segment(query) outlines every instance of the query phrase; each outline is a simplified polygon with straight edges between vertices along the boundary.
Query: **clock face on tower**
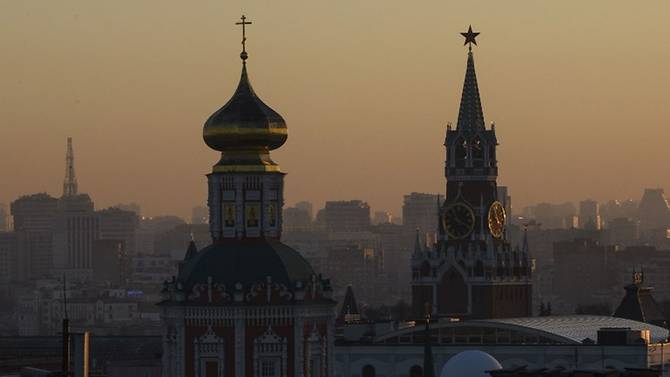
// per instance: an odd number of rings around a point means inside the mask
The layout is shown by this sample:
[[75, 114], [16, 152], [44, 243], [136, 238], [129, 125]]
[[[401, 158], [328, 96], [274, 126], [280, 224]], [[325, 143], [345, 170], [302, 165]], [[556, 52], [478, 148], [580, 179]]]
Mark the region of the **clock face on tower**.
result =
[[487, 220], [488, 220], [488, 225], [491, 235], [496, 238], [499, 238], [503, 236], [506, 220], [506, 214], [503, 205], [499, 202], [495, 200], [489, 208]]
[[462, 239], [468, 236], [474, 228], [475, 224], [475, 218], [474, 213], [470, 207], [462, 203], [455, 203], [447, 207], [444, 214], [444, 227], [447, 234], [450, 238]]

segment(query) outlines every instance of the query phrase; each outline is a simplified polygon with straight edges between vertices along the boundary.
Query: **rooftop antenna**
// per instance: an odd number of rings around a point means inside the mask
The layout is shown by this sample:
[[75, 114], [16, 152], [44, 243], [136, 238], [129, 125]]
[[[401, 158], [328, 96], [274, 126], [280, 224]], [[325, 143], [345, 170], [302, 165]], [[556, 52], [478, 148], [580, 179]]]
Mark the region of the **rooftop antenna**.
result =
[[72, 144], [72, 138], [68, 136], [67, 141], [66, 164], [65, 180], [63, 186], [63, 196], [68, 197], [77, 195], [78, 191], [78, 185], [75, 173], [74, 162], [74, 156]]

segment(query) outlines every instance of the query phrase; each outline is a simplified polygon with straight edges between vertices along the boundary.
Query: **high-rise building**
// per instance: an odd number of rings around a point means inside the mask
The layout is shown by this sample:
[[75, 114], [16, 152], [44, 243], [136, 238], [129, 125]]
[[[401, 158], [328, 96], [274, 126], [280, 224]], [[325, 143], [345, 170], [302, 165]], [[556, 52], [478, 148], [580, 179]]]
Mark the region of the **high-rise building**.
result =
[[577, 210], [573, 204], [569, 202], [560, 204], [542, 203], [526, 208], [523, 215], [529, 220], [533, 220], [544, 229], [568, 229], [577, 227]]
[[178, 227], [186, 225], [185, 221], [179, 217], [175, 216], [158, 216], [156, 217], [147, 217], [141, 218], [140, 226], [137, 232], [136, 243], [136, 249], [138, 254], [152, 255], [169, 253], [169, 251], [159, 249], [164, 245], [160, 245], [157, 249], [157, 244], [164, 234]]
[[390, 212], [384, 211], [374, 211], [374, 216], [371, 222], [375, 225], [392, 223], [392, 215]]
[[58, 200], [44, 193], [40, 193], [21, 197], [11, 203], [11, 212], [14, 224], [14, 230], [22, 240], [18, 254], [19, 276], [30, 279], [34, 279], [46, 277], [51, 273], [53, 266], [54, 240], [54, 227], [58, 210]]
[[506, 207], [497, 187], [498, 165], [496, 150], [498, 143], [493, 124], [489, 130], [485, 125], [475, 70], [474, 59], [471, 47], [477, 34], [470, 29], [464, 35], [469, 48], [465, 78], [457, 124], [455, 130], [448, 126], [445, 143], [446, 151], [445, 177], [447, 181], [446, 200], [440, 209], [441, 219], [436, 247], [432, 250], [423, 250], [418, 242], [412, 259], [412, 303], [414, 315], [419, 318], [423, 317], [427, 304], [435, 315], [474, 318], [522, 317], [532, 315], [532, 293], [531, 270], [526, 241], [522, 249], [513, 249], [508, 240]]
[[325, 218], [326, 230], [329, 232], [353, 232], [368, 231], [371, 224], [370, 213], [370, 208], [367, 203], [359, 200], [352, 200], [350, 201], [328, 201], [325, 205]]
[[[243, 36], [242, 69], [241, 78], [233, 97], [206, 121], [203, 135], [206, 145], [221, 153], [221, 158], [208, 176], [211, 244], [199, 251], [190, 245], [176, 279], [165, 284], [161, 305], [164, 330], [162, 374], [169, 377], [260, 376], [301, 376], [332, 377], [334, 373], [334, 302], [329, 281], [321, 278], [298, 252], [281, 242], [284, 175], [270, 156], [270, 151], [281, 147], [287, 139], [287, 127], [282, 117], [261, 101], [252, 88], [248, 78], [245, 45]], [[251, 23], [242, 18], [242, 28]]]
[[606, 239], [609, 244], [624, 246], [632, 246], [639, 243], [639, 225], [637, 221], [629, 218], [621, 217], [613, 219], [607, 223], [606, 234], [607, 238]]
[[668, 206], [667, 201], [664, 195], [664, 190], [660, 188], [654, 189], [648, 189], [644, 189], [644, 193], [640, 201], [638, 209], [638, 215], [640, 222], [640, 231], [645, 234], [658, 230], [666, 230], [670, 225], [670, 209]]
[[4, 203], [0, 203], [0, 232], [8, 231], [9, 227], [9, 220], [7, 211], [5, 207]]
[[104, 240], [117, 240], [123, 242], [123, 248], [126, 253], [131, 256], [136, 254], [137, 250], [136, 243], [137, 231], [139, 227], [139, 219], [135, 212], [128, 211], [112, 207], [97, 212], [99, 220], [99, 226], [100, 230], [99, 239]]
[[412, 239], [417, 229], [423, 234], [437, 232], [439, 219], [438, 210], [442, 201], [444, 200], [444, 196], [437, 194], [431, 194], [414, 192], [403, 197], [402, 218], [403, 225]]
[[0, 231], [0, 286], [6, 285], [10, 282], [19, 280], [19, 253], [20, 249], [19, 240], [19, 233], [13, 232], [8, 232]]
[[40, 193], [20, 197], [11, 204], [11, 213], [13, 217], [14, 226], [14, 230], [18, 231], [22, 230], [41, 231], [52, 231], [57, 210], [58, 204], [58, 200], [45, 193]]
[[54, 267], [56, 274], [68, 273], [74, 279], [87, 279], [92, 277], [93, 267], [92, 263], [94, 244], [100, 237], [99, 219], [95, 212], [93, 203], [87, 194], [78, 194], [73, 196], [63, 196], [58, 203], [58, 211], [54, 233]]
[[310, 213], [304, 208], [293, 207], [288, 207], [283, 210], [283, 220], [284, 228], [283, 226], [285, 232], [304, 231], [311, 230], [312, 224]]
[[66, 173], [64, 183], [63, 195], [58, 201], [58, 207], [54, 231], [54, 255], [53, 264], [56, 274], [66, 273], [74, 279], [87, 279], [92, 277], [93, 271], [93, 262], [92, 264], [94, 242], [99, 239], [99, 219], [94, 210], [94, 205], [88, 194], [79, 194], [75, 173], [72, 139], [68, 138], [66, 158]]
[[114, 286], [124, 283], [129, 272], [123, 269], [127, 266], [128, 259], [127, 254], [124, 250], [124, 241], [115, 239], [99, 239], [94, 242], [92, 263], [93, 279], [98, 282], [102, 282], [115, 285]]
[[300, 201], [295, 204], [295, 208], [297, 208], [304, 211], [308, 214], [310, 221], [313, 219], [313, 206], [311, 202], [305, 201]]
[[583, 229], [592, 230], [601, 230], [601, 221], [598, 202], [589, 199], [580, 202], [579, 207], [579, 227]]
[[141, 207], [136, 203], [120, 203], [113, 206], [112, 207], [120, 209], [126, 211], [134, 212], [138, 217], [138, 218], [142, 218], [141, 209]]

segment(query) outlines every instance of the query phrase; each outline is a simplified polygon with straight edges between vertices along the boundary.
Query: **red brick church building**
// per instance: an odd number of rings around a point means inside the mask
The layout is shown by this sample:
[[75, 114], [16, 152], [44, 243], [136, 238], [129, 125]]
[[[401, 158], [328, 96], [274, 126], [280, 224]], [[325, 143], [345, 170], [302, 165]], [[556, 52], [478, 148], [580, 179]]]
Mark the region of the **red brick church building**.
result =
[[[282, 225], [283, 185], [284, 174], [270, 157], [270, 151], [281, 147], [288, 137], [285, 120], [257, 97], [250, 83], [247, 72], [247, 52], [243, 46], [241, 78], [235, 93], [225, 105], [211, 115], [204, 125], [203, 138], [209, 147], [222, 153], [208, 177], [208, 204], [212, 244], [200, 250], [191, 244], [177, 276], [165, 284], [161, 306], [164, 331], [163, 344], [163, 375], [169, 377], [218, 377], [227, 376], [270, 377], [333, 376], [334, 360], [334, 303], [329, 281], [316, 274], [308, 262], [295, 250], [280, 242]], [[244, 28], [248, 23], [243, 16], [241, 24]]]

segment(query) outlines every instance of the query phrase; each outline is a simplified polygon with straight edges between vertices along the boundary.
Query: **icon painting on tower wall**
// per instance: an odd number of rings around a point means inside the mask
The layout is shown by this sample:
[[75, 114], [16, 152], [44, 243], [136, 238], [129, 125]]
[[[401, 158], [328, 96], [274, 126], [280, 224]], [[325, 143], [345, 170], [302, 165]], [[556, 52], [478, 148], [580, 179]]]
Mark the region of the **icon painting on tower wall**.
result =
[[247, 203], [246, 206], [246, 214], [245, 212], [246, 226], [248, 228], [259, 228], [259, 223], [260, 203]]

